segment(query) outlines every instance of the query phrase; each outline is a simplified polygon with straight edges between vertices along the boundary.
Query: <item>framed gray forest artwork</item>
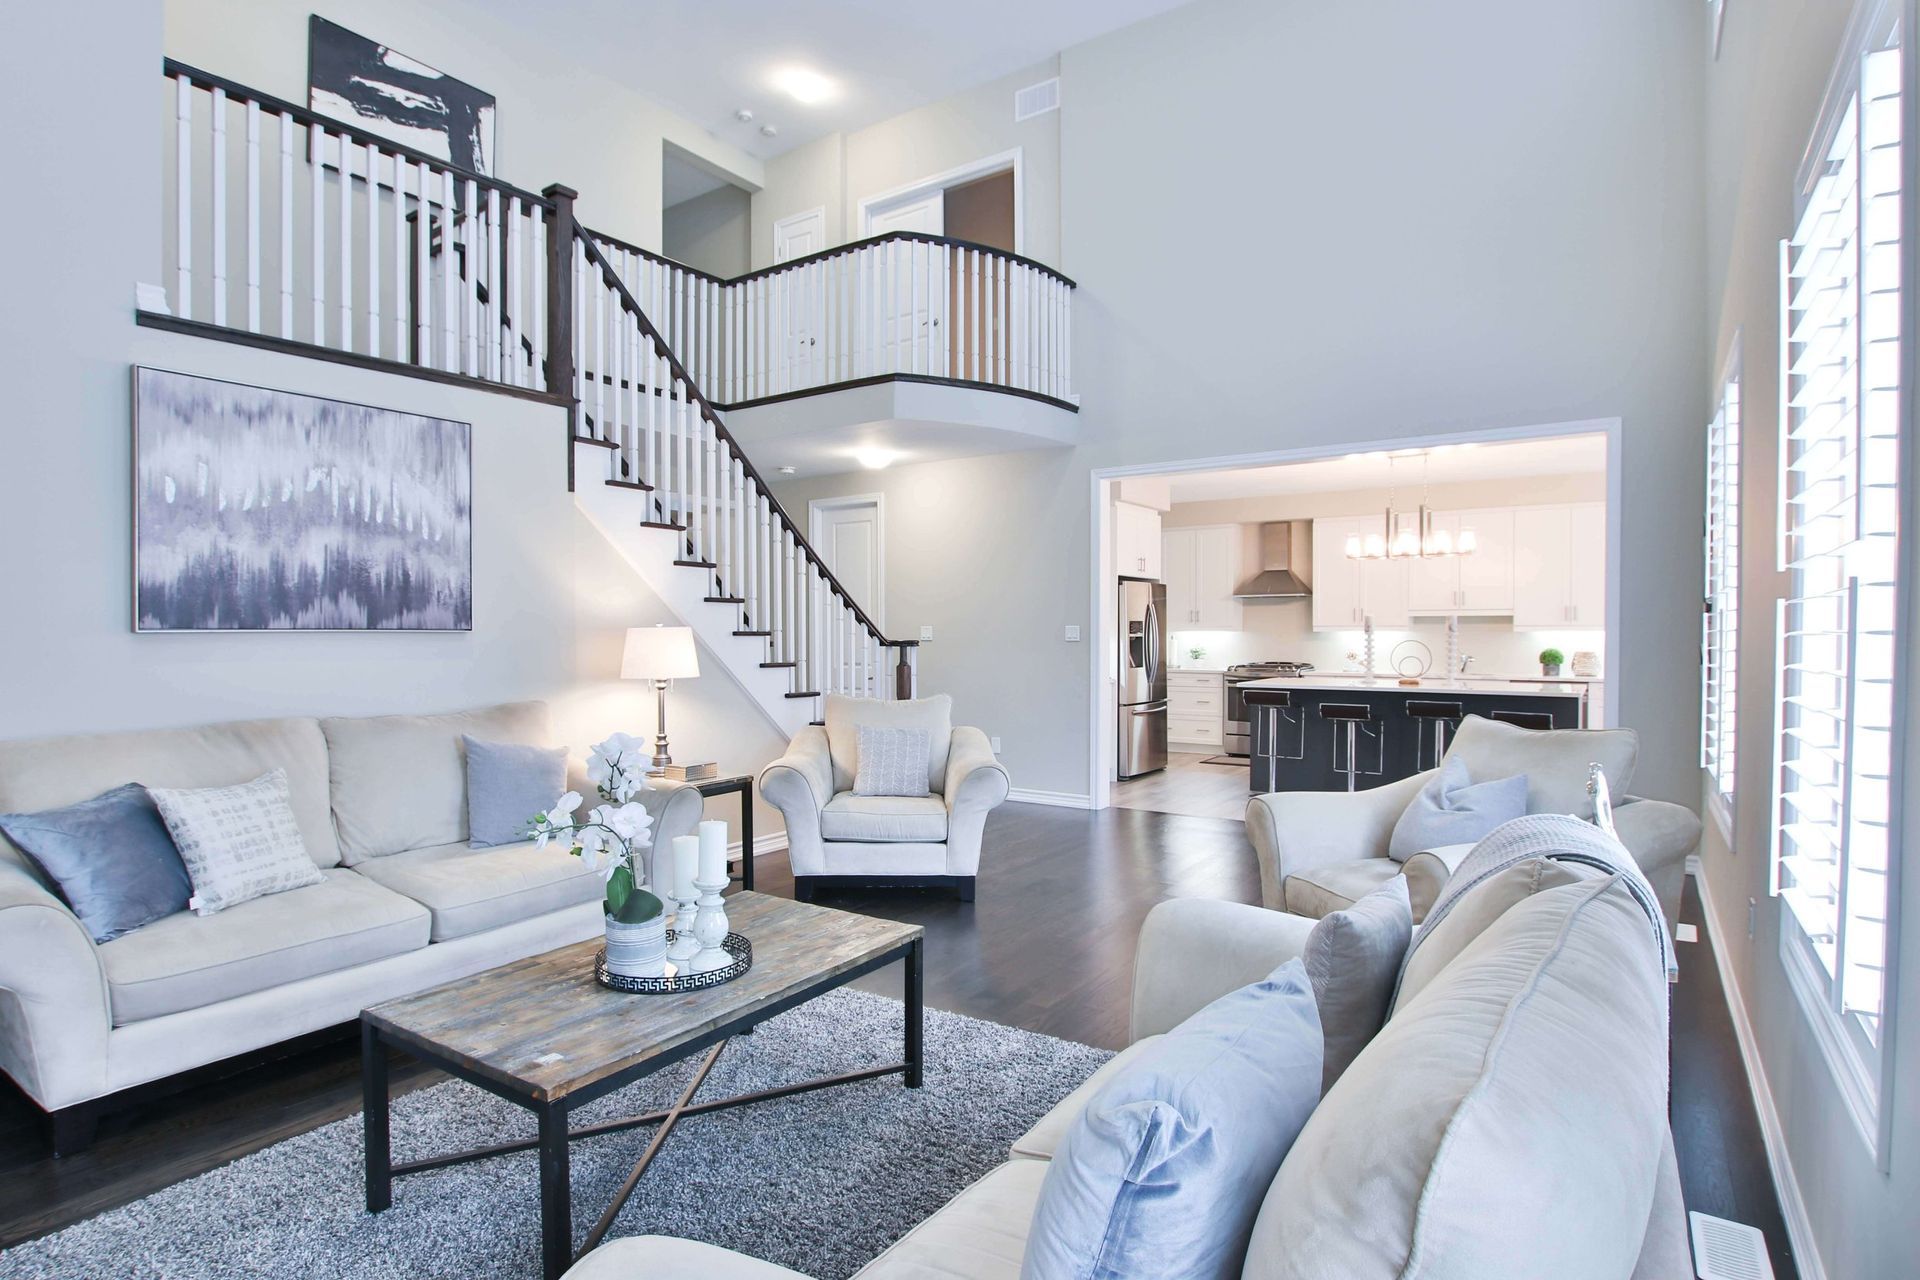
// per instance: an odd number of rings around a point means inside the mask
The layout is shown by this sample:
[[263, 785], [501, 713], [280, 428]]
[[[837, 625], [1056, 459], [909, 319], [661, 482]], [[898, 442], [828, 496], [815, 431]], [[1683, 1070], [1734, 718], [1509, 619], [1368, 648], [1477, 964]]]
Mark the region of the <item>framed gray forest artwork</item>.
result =
[[[314, 14], [309, 27], [309, 107], [316, 112], [483, 176], [495, 175], [495, 96]], [[338, 164], [338, 140], [329, 136], [323, 164]], [[365, 157], [350, 153], [349, 163], [355, 176], [364, 177]], [[390, 158], [376, 180], [391, 183]]]
[[134, 372], [134, 614], [136, 631], [468, 631], [472, 630], [471, 424], [137, 366]]

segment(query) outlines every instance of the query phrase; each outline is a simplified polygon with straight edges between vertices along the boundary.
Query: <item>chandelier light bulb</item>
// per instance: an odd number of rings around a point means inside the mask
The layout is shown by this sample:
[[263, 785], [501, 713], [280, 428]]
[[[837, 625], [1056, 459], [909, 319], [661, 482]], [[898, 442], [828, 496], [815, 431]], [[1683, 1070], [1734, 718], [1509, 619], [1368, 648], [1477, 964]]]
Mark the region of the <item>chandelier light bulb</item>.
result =
[[1458, 554], [1463, 555], [1472, 554], [1477, 548], [1477, 537], [1473, 529], [1468, 528], [1461, 531], [1456, 550]]

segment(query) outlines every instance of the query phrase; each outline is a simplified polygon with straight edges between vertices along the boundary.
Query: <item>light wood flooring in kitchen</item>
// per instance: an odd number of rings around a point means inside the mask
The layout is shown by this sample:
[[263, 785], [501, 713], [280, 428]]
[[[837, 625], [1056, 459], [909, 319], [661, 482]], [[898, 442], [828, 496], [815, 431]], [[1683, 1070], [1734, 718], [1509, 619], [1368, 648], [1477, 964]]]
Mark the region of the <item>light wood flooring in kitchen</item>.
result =
[[1201, 763], [1211, 757], [1207, 752], [1170, 752], [1166, 769], [1113, 785], [1112, 803], [1120, 807], [1187, 816], [1233, 819], [1243, 819], [1249, 792], [1249, 768], [1243, 763], [1227, 765]]

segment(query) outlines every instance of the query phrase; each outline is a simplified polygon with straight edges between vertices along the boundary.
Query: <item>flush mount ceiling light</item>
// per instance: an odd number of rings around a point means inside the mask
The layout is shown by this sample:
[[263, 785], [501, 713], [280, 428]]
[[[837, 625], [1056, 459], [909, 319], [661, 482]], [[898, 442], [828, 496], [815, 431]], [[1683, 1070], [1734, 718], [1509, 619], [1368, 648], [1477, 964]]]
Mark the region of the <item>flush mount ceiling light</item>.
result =
[[759, 131], [764, 137], [771, 138], [777, 136], [778, 131], [775, 125], [769, 124], [765, 124], [760, 127]]
[[735, 112], [735, 118], [738, 122], [745, 123], [751, 123], [755, 118], [754, 113], [750, 108], [742, 107]]
[[897, 459], [898, 455], [892, 451], [882, 448], [870, 447], [856, 450], [852, 456], [864, 468], [872, 470], [884, 469]]
[[814, 105], [832, 98], [837, 92], [837, 86], [831, 79], [809, 68], [798, 66], [788, 66], [775, 71], [770, 79], [773, 86], [804, 105]]

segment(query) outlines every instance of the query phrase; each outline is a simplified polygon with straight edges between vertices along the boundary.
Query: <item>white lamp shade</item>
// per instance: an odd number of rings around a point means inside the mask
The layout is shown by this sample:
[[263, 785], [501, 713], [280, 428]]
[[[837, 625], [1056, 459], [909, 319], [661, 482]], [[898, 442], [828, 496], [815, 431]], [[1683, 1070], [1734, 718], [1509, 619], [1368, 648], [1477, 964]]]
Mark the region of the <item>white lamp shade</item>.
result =
[[631, 628], [627, 631], [621, 671], [622, 679], [642, 679], [665, 680], [698, 677], [699, 669], [693, 631], [687, 627], [656, 626]]

